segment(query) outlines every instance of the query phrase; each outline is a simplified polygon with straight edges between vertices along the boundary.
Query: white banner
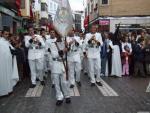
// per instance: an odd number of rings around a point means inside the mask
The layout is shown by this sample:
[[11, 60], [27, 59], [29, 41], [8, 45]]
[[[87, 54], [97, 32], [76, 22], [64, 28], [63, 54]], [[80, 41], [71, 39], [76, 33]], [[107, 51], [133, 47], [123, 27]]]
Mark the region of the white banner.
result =
[[58, 7], [55, 17], [53, 24], [55, 28], [63, 37], [67, 36], [67, 34], [72, 27], [73, 25], [73, 18], [72, 13], [69, 2], [68, 0], [61, 0], [61, 2], [59, 6]]

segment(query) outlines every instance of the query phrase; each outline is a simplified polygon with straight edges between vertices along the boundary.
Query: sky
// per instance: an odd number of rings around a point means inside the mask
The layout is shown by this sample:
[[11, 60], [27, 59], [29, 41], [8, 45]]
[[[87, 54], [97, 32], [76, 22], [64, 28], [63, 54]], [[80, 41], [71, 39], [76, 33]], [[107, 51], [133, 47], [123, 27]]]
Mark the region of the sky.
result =
[[84, 10], [83, 1], [84, 0], [69, 0], [70, 4], [71, 7], [73, 11], [79, 11]]

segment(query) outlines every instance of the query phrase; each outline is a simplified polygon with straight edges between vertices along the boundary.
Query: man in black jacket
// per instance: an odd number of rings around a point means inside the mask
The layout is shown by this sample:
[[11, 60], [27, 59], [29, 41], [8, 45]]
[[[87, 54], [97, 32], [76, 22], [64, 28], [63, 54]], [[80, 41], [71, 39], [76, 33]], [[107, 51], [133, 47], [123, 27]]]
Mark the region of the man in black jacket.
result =
[[138, 43], [134, 49], [134, 53], [135, 67], [134, 66], [135, 77], [138, 73], [139, 71], [141, 75], [141, 76], [145, 77], [144, 68], [143, 64], [144, 54], [144, 39], [140, 38], [138, 41]]

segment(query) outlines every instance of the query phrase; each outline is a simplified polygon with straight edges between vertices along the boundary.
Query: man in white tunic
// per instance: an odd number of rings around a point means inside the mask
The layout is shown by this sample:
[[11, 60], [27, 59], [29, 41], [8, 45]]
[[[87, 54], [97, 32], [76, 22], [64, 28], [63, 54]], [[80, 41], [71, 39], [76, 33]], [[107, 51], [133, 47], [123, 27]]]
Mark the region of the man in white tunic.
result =
[[[48, 65], [50, 66], [50, 70], [53, 64], [52, 61], [53, 61], [51, 52], [51, 48], [50, 47], [52, 43], [56, 42], [57, 38], [56, 37], [56, 31], [55, 30], [51, 30], [50, 33], [50, 38], [46, 40], [46, 49], [48, 57]], [[54, 78], [52, 74], [51, 74], [52, 88], [54, 88], [55, 87]]]
[[80, 43], [79, 45], [80, 41], [80, 37], [74, 35], [74, 29], [72, 28], [69, 33], [69, 36], [67, 37], [67, 41], [69, 49], [68, 54], [68, 67], [69, 71], [68, 69], [69, 76], [70, 88], [73, 88], [75, 84], [75, 80], [80, 87], [81, 85], [80, 79], [81, 69], [81, 64], [80, 49]]
[[7, 95], [13, 91], [13, 87], [15, 86], [19, 79], [17, 65], [16, 61], [16, 57], [13, 54], [13, 48], [9, 42], [8, 40], [9, 32], [5, 30], [4, 32], [3, 30], [3, 37], [0, 38], [0, 96]]
[[50, 39], [50, 35], [48, 35], [47, 36], [46, 31], [43, 27], [40, 32], [41, 35], [43, 39], [45, 44], [44, 53], [44, 71], [43, 69], [44, 73], [43, 71], [44, 79], [48, 78], [47, 77], [49, 71], [50, 73], [50, 67], [49, 56], [49, 52], [47, 50], [47, 45], [48, 47], [47, 40], [48, 40]]
[[87, 60], [86, 49], [85, 51], [86, 47], [85, 41], [85, 37], [83, 33], [84, 32], [80, 32], [79, 37], [80, 35], [80, 44], [81, 50], [80, 48], [81, 52], [80, 50], [81, 62], [84, 75], [87, 75], [88, 73], [88, 58]]
[[66, 66], [64, 60], [64, 56], [66, 51], [67, 53], [67, 49], [65, 49], [65, 41], [64, 43], [61, 39], [57, 39], [56, 41], [51, 43], [50, 46], [51, 53], [53, 61], [52, 59], [52, 62], [53, 64], [51, 68], [52, 68], [51, 73], [53, 77], [55, 85], [56, 94], [56, 98], [57, 100], [56, 105], [58, 106], [62, 105], [64, 97], [66, 99], [66, 103], [68, 104], [71, 103], [70, 94], [69, 90], [68, 81], [67, 82], [65, 74], [66, 72], [65, 70]]
[[[102, 86], [101, 82], [100, 81], [100, 75], [101, 65], [100, 50], [100, 46], [103, 44], [101, 34], [96, 32], [97, 31], [97, 27], [96, 25], [92, 25], [91, 29], [91, 33], [86, 34], [85, 40], [87, 47], [87, 54], [89, 66], [89, 73], [91, 81], [91, 86], [95, 86], [95, 82], [96, 83], [100, 86]], [[95, 77], [95, 73], [96, 75], [96, 80]]]
[[83, 55], [84, 49], [84, 36], [82, 32], [79, 33], [80, 41], [79, 39], [80, 52], [81, 64], [81, 68], [83, 71], [83, 63], [84, 53]]
[[36, 78], [38, 78], [41, 82], [42, 85], [45, 85], [45, 81], [44, 83], [43, 78], [44, 62], [44, 53], [43, 49], [45, 46], [45, 44], [43, 38], [41, 36], [37, 35], [34, 34], [34, 29], [31, 27], [28, 29], [29, 35], [25, 36], [25, 46], [29, 49], [28, 52], [28, 57], [29, 63], [31, 74], [31, 80], [32, 84], [31, 84], [30, 88], [34, 88], [36, 85]]

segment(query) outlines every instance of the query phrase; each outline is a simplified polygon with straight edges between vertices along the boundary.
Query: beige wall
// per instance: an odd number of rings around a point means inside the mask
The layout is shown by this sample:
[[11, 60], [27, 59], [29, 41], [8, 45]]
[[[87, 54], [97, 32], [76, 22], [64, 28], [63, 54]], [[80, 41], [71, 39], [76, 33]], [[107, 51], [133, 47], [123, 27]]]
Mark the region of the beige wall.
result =
[[150, 15], [150, 0], [109, 0], [109, 5], [104, 6], [100, 5], [98, 6], [100, 7], [99, 10], [99, 15], [102, 16], [129, 16], [144, 15]]
[[29, 0], [25, 0], [25, 8], [23, 9], [21, 9], [21, 15], [25, 17], [30, 17], [30, 4]]

